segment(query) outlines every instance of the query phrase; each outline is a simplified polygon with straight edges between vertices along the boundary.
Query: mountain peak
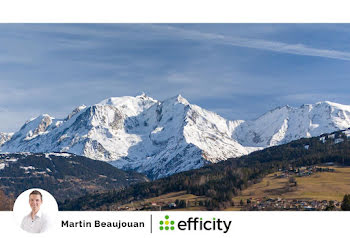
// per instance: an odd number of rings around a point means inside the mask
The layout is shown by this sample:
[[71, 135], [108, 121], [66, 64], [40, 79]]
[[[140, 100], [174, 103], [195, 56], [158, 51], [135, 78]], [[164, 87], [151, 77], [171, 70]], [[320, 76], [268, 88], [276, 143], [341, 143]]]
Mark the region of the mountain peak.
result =
[[350, 111], [350, 105], [346, 105], [333, 102], [329, 101], [321, 101], [314, 104], [317, 106], [323, 106], [330, 107], [345, 111]]
[[[329, 101], [325, 100], [327, 101], [321, 101], [317, 102], [314, 104], [303, 104], [298, 108], [309, 108], [310, 110], [314, 108], [316, 105], [316, 107], [319, 106], [334, 107], [338, 109], [343, 110], [350, 111], [350, 107], [349, 105], [345, 105]], [[297, 108], [290, 106], [288, 104], [284, 106], [279, 106], [269, 111], [270, 112], [279, 111], [277, 110], [286, 109], [288, 110], [293, 109], [293, 110], [297, 109]]]
[[79, 113], [80, 111], [84, 110], [87, 106], [83, 104], [83, 105], [76, 107], [65, 119], [65, 120], [69, 120], [70, 119], [75, 115]]
[[145, 99], [150, 98], [145, 92], [141, 92], [143, 93], [136, 95], [136, 99], [137, 98]]
[[128, 102], [135, 101], [147, 101], [156, 102], [158, 101], [150, 97], [144, 93], [140, 94], [142, 95], [138, 95], [134, 97], [132, 96], [111, 97], [108, 98], [103, 100], [97, 104], [107, 105], [106, 104], [117, 106], [121, 104], [124, 104]]
[[45, 114], [27, 123], [9, 139], [3, 136], [5, 142], [0, 148], [5, 152], [18, 152], [22, 151], [41, 152], [63, 151], [82, 155], [99, 160], [108, 161], [119, 168], [135, 170], [146, 173], [153, 178], [157, 178], [179, 172], [200, 167], [207, 163], [214, 163], [232, 157], [237, 157], [255, 150], [270, 146], [282, 144], [296, 139], [318, 135], [350, 127], [350, 106], [343, 105], [327, 101], [316, 104], [310, 104], [295, 108], [288, 105], [276, 108], [252, 121], [229, 121], [212, 112], [191, 104], [180, 94], [160, 102], [143, 93], [137, 96], [111, 97], [89, 107], [81, 106], [73, 110], [73, 118], [69, 120], [56, 120]]
[[177, 96], [177, 100], [182, 103], [185, 104], [189, 104], [189, 103], [184, 97], [183, 98], [181, 94], [178, 94]]
[[123, 113], [124, 114], [128, 116], [135, 116], [154, 105], [154, 104], [158, 102], [158, 101], [144, 94], [144, 95], [135, 96], [135, 97], [131, 96], [115, 97], [111, 97], [104, 100], [97, 104], [102, 105], [109, 105], [113, 106]]
[[333, 106], [341, 107], [344, 106], [348, 106], [346, 105], [345, 105], [329, 101], [325, 100], [327, 101], [322, 101], [315, 103], [318, 104], [327, 104]]
[[328, 101], [319, 101], [315, 103], [316, 107], [318, 105], [332, 105], [335, 103]]
[[43, 114], [35, 118], [33, 118], [27, 121], [21, 128], [18, 132], [14, 133], [13, 138], [15, 138], [21, 140], [30, 140], [41, 134], [45, 133], [46, 131], [52, 123], [55, 118], [54, 118], [47, 114]]
[[190, 104], [184, 97], [183, 98], [181, 94], [179, 94], [166, 100], [164, 101], [174, 101], [175, 103], [179, 103], [184, 105], [188, 105]]
[[46, 114], [42, 114], [36, 117], [34, 117], [25, 122], [25, 125], [30, 124], [37, 122], [39, 122], [43, 120], [51, 120], [55, 118], [50, 116], [51, 115]]
[[234, 136], [238, 139], [239, 142], [245, 146], [263, 146], [263, 147], [276, 145], [286, 143], [290, 141], [304, 137], [317, 136], [322, 134], [344, 129], [350, 127], [350, 106], [326, 101], [310, 104], [305, 104], [297, 108], [285, 106], [277, 108], [261, 116], [257, 119], [244, 124], [236, 131]]

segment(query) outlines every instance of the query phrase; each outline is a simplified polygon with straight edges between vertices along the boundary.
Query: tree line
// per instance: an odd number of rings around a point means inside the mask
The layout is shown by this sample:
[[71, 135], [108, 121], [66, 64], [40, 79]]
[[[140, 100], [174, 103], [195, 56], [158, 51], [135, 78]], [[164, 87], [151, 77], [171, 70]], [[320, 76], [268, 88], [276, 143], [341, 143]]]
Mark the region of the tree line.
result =
[[[190, 194], [201, 196], [205, 196], [209, 199], [205, 204], [209, 210], [216, 210], [226, 206], [231, 202], [232, 198], [240, 193], [244, 189], [253, 184], [260, 182], [265, 175], [281, 170], [303, 166], [307, 166], [331, 162], [346, 166], [350, 166], [350, 141], [340, 132], [335, 136], [344, 138], [344, 142], [335, 144], [333, 140], [327, 140], [324, 144], [320, 139], [320, 137], [300, 139], [283, 145], [271, 147], [237, 158], [232, 158], [215, 164], [211, 164], [199, 169], [189, 171], [180, 173], [164, 178], [150, 182], [139, 183], [123, 189], [119, 191], [113, 190], [106, 193], [102, 193], [88, 194], [78, 199], [72, 200], [67, 200], [59, 205], [61, 210], [97, 210], [102, 208], [108, 210], [113, 206], [132, 202], [158, 196], [172, 192], [185, 191]], [[309, 146], [306, 150], [305, 145]]]

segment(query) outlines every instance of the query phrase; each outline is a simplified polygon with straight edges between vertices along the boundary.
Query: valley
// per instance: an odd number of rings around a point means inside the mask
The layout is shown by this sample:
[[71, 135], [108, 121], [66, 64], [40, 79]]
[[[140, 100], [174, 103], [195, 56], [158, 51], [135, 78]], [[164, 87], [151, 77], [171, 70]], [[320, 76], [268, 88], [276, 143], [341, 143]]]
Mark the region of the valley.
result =
[[[220, 210], [227, 211], [256, 210], [326, 210], [330, 203], [334, 203], [335, 209], [340, 210], [341, 202], [345, 194], [349, 193], [350, 189], [350, 167], [320, 165], [319, 168], [335, 170], [331, 172], [316, 172], [310, 175], [305, 176], [293, 175], [286, 177], [281, 177], [282, 172], [272, 173], [263, 178], [261, 182], [254, 184], [246, 189], [242, 190], [240, 195], [233, 197], [230, 204], [228, 204]], [[150, 210], [195, 211], [193, 210], [203, 211], [207, 210], [206, 203], [211, 198], [204, 196], [198, 196], [191, 194], [187, 194], [186, 191], [165, 194], [160, 196], [131, 203], [124, 204], [116, 207], [110, 207], [114, 210], [129, 210], [133, 211], [142, 210]], [[290, 178], [295, 178], [297, 185], [290, 183]]]

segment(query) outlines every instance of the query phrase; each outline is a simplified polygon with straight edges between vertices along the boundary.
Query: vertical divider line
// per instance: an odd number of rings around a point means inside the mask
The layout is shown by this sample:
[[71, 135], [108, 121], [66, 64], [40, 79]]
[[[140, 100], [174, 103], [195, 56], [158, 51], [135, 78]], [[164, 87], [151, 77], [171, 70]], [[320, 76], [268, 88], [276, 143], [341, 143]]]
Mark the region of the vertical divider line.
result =
[[152, 213], [150, 216], [151, 224], [150, 229], [150, 233], [152, 233]]

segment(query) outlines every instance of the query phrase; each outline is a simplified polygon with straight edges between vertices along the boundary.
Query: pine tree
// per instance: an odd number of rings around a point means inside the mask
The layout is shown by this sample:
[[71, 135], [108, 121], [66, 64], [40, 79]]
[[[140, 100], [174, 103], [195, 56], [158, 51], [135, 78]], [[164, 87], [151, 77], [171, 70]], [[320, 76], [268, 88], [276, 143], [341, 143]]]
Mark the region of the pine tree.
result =
[[350, 211], [350, 194], [345, 194], [342, 202], [341, 209], [345, 211]]

